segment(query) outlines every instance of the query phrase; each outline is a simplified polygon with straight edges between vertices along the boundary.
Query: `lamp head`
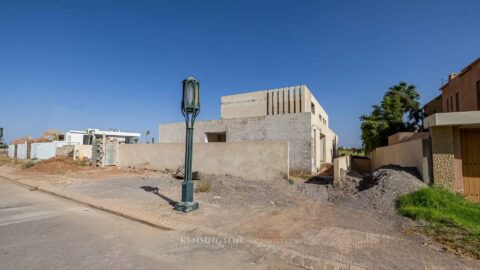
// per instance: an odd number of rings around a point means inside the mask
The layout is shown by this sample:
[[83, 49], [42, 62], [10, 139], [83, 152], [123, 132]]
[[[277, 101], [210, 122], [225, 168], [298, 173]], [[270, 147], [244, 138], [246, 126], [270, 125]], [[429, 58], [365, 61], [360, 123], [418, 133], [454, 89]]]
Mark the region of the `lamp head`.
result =
[[182, 105], [181, 103], [182, 110], [184, 114], [188, 114], [190, 113], [195, 114], [200, 110], [199, 93], [199, 82], [193, 77], [188, 77], [187, 79], [183, 80], [183, 88]]

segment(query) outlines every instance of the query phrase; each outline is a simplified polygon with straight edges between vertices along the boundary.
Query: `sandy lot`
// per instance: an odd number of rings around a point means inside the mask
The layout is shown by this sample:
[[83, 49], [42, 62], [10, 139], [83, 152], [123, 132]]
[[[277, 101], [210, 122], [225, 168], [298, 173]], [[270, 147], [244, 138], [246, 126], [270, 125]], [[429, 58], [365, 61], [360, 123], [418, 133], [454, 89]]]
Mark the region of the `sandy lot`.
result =
[[[194, 197], [200, 204], [200, 210], [187, 214], [182, 214], [172, 210], [172, 203], [180, 199], [180, 180], [173, 177], [171, 172], [164, 172], [141, 170], [127, 170], [112, 168], [105, 169], [84, 167], [54, 166], [50, 169], [33, 168], [19, 170], [18, 166], [7, 165], [0, 167], [0, 171], [21, 178], [27, 178], [34, 182], [47, 182], [70, 192], [75, 192], [101, 200], [109, 204], [127, 205], [132, 208], [162, 217], [216, 230], [234, 237], [243, 237], [261, 242], [272, 241], [298, 253], [363, 269], [480, 269], [480, 261], [448, 253], [427, 239], [419, 235], [409, 233], [417, 224], [395, 214], [392, 210], [389, 199], [392, 195], [389, 185], [376, 191], [371, 189], [368, 194], [353, 192], [343, 194], [330, 185], [330, 179], [324, 177], [315, 179], [303, 180], [299, 178], [292, 184], [282, 181], [277, 183], [240, 179], [227, 176], [215, 176], [201, 175], [201, 180], [194, 181], [196, 186], [208, 184], [207, 192], [197, 192]], [[379, 204], [370, 207], [377, 197], [381, 199]], [[411, 177], [407, 174], [401, 177]]]

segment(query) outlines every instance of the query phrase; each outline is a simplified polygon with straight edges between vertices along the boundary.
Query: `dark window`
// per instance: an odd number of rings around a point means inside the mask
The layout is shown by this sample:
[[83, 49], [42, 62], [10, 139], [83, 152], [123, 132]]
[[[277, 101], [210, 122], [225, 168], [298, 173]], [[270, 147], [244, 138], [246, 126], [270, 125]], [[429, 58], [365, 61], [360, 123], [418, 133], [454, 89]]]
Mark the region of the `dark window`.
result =
[[459, 94], [458, 91], [455, 95], [456, 109], [457, 112], [460, 111], [459, 100]]
[[448, 96], [446, 102], [447, 100], [447, 106], [446, 107], [448, 113], [449, 111], [449, 107], [450, 109], [449, 105], [449, 101]]
[[208, 133], [207, 131], [206, 136], [206, 141], [207, 143], [216, 142], [226, 142], [226, 132], [216, 132]]
[[450, 111], [453, 112], [453, 96], [451, 96], [450, 99]]
[[477, 100], [477, 107], [479, 111], [480, 109], [480, 81], [477, 81], [476, 84]]
[[314, 103], [311, 103], [311, 110], [312, 114], [315, 114], [315, 107]]

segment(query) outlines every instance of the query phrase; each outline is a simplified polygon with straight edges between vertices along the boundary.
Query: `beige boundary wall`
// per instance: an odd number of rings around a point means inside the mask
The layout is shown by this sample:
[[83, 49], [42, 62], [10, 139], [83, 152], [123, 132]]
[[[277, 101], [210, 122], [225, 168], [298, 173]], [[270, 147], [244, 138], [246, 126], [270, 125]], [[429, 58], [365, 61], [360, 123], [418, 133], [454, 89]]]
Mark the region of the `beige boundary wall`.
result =
[[386, 165], [396, 165], [404, 167], [416, 167], [424, 182], [430, 183], [431, 179], [431, 165], [429, 164], [431, 161], [429, 150], [431, 152], [429, 145], [429, 140], [418, 139], [418, 140], [409, 141], [383, 147], [376, 148], [371, 155], [371, 161], [372, 171]]
[[75, 160], [80, 159], [78, 160], [91, 159], [92, 155], [92, 145], [76, 145], [74, 146], [73, 155], [73, 159]]
[[[284, 141], [252, 141], [248, 142], [206, 143], [200, 143], [194, 144], [193, 155], [193, 170], [206, 174], [221, 175], [230, 175], [242, 178], [248, 180], [256, 180], [279, 181], [288, 179], [289, 165], [289, 159], [288, 142]], [[162, 170], [168, 169], [175, 170], [184, 164], [185, 144], [167, 143], [159, 144], [121, 144], [119, 147], [118, 158], [118, 162], [121, 167], [132, 167]]]
[[345, 173], [351, 170], [351, 160], [352, 162], [351, 156], [343, 156], [334, 159], [334, 182], [338, 182], [342, 178]]

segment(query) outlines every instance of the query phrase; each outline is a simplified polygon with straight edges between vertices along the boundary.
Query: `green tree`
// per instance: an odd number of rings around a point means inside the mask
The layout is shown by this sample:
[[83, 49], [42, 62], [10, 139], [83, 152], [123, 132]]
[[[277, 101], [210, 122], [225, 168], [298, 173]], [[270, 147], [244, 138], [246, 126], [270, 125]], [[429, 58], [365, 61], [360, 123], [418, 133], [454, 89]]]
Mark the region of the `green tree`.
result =
[[361, 137], [366, 154], [378, 147], [388, 145], [388, 136], [403, 131], [415, 131], [421, 129], [421, 124], [423, 120], [423, 113], [420, 107], [420, 96], [417, 91], [415, 85], [409, 85], [405, 82], [402, 82], [389, 88], [385, 94], [380, 104], [373, 106], [373, 112], [369, 115], [364, 115], [360, 116], [362, 133]]

